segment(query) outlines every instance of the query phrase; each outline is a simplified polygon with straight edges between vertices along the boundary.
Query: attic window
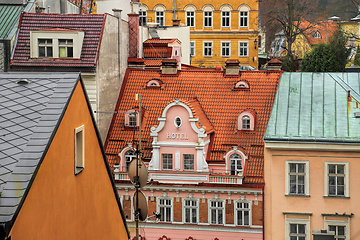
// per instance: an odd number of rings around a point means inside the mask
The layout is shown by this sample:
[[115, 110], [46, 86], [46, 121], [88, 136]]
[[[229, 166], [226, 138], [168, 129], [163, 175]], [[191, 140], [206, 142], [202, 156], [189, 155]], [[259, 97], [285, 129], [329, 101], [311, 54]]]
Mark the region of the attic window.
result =
[[128, 127], [136, 127], [138, 126], [139, 118], [139, 114], [137, 110], [136, 109], [132, 109], [128, 111], [125, 114], [125, 126]]
[[250, 111], [243, 111], [238, 117], [238, 130], [241, 131], [254, 131], [255, 121], [255, 114]]
[[156, 79], [153, 79], [149, 81], [146, 86], [148, 88], [159, 88], [161, 87], [161, 83], [160, 80]]
[[85, 154], [85, 144], [84, 129], [84, 125], [81, 126], [75, 129], [75, 175], [79, 174], [84, 168], [84, 164], [85, 160], [84, 156]]
[[322, 38], [320, 32], [318, 30], [315, 30], [311, 31], [313, 38], [317, 39], [321, 39]]
[[247, 82], [243, 81], [240, 81], [236, 83], [234, 88], [237, 89], [249, 89], [249, 84]]

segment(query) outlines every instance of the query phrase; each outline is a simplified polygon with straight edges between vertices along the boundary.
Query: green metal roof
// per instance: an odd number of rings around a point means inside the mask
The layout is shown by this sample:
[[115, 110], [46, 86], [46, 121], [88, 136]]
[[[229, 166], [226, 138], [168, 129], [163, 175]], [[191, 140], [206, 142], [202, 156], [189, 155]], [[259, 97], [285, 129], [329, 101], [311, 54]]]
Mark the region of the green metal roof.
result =
[[32, 0], [27, 3], [27, 5], [11, 4], [13, 5], [7, 4], [0, 4], [0, 39], [5, 40], [11, 40], [14, 35], [15, 34], [18, 27], [19, 19], [22, 11], [28, 12], [31, 8], [35, 1], [36, 0]]
[[[330, 142], [349, 143], [360, 142], [360, 111], [359, 107], [360, 95], [360, 73], [283, 73], [281, 77], [273, 107], [264, 138], [264, 142]], [[351, 101], [348, 101], [348, 91], [350, 91]], [[359, 114], [359, 118], [354, 117], [357, 112]]]

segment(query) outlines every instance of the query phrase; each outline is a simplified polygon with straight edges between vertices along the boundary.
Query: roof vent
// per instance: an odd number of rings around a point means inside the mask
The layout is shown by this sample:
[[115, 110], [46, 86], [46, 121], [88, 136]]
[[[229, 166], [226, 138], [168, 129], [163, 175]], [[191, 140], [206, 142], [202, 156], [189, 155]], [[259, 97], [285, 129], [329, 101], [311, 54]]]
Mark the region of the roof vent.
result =
[[21, 85], [25, 85], [30, 83], [31, 82], [27, 79], [22, 79], [16, 82], [16, 83]]

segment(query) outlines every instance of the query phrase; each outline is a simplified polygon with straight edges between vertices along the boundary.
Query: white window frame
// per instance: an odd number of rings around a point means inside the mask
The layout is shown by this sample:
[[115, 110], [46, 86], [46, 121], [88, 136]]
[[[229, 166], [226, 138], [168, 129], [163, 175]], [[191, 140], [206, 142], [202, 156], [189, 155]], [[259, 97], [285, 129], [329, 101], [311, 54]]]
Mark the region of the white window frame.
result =
[[[213, 41], [203, 41], [203, 57], [213, 57]], [[210, 49], [211, 47], [211, 55], [206, 55], [205, 52], [206, 54], [206, 49], [208, 48], [210, 47], [208, 47], [206, 48], [205, 45], [206, 44], [208, 44], [209, 43], [211, 44]]]
[[85, 126], [83, 125], [75, 129], [75, 133], [74, 135], [75, 141], [74, 145], [75, 153], [75, 160], [74, 158], [75, 166], [75, 175], [80, 174], [78, 173], [82, 172], [85, 167]]
[[146, 9], [144, 12], [144, 10], [140, 10], [139, 13], [139, 25], [142, 26], [146, 26], [147, 24], [147, 13]]
[[[214, 197], [216, 198], [210, 199], [208, 201], [208, 220], [209, 224], [214, 225], [225, 225], [226, 221], [225, 217], [226, 215], [225, 216], [226, 207], [225, 209], [226, 202], [227, 201], [219, 198]], [[222, 206], [221, 211], [222, 209], [222, 223], [220, 224], [216, 223], [212, 223], [212, 217], [211, 210], [214, 208], [217, 210], [221, 210], [220, 209], [219, 207], [211, 207], [211, 203], [213, 202], [222, 202]], [[216, 211], [217, 214], [215, 215], [218, 215], [218, 212]]]
[[158, 25], [161, 26], [165, 26], [165, 11], [156, 11], [155, 13], [156, 23], [160, 24]]
[[[128, 166], [132, 160], [136, 158], [136, 154], [135, 151], [137, 150], [133, 149], [127, 149], [124, 154], [124, 160], [123, 167], [124, 165], [123, 170], [123, 171], [128, 172]], [[130, 151], [134, 153], [132, 154], [127, 154], [129, 151], [130, 153]], [[129, 159], [129, 161], [127, 161], [127, 156]]]
[[[186, 26], [191, 27], [195, 27], [195, 11], [186, 11]], [[188, 16], [190, 15], [192, 14], [192, 16]]]
[[242, 172], [241, 170], [238, 174], [238, 176], [242, 176], [244, 167], [246, 163], [247, 157], [243, 152], [237, 149], [237, 146], [234, 146], [232, 150], [228, 151], [224, 157], [226, 162], [226, 172], [227, 170], [230, 175], [231, 171], [231, 166], [230, 157], [231, 155], [236, 153], [240, 155], [242, 160]]
[[[211, 11], [204, 11], [203, 13], [203, 17], [204, 21], [203, 24], [204, 28], [211, 28], [213, 25], [213, 12]], [[207, 15], [210, 14], [210, 16]], [[210, 25], [209, 23], [210, 20]]]
[[[186, 171], [194, 171], [195, 167], [195, 155], [193, 154], [183, 154], [183, 170]], [[192, 157], [192, 164], [187, 164], [185, 165], [185, 155], [193, 156]], [[190, 166], [191, 167], [192, 165], [192, 170], [191, 168], [189, 169], [185, 169], [185, 166]], [[190, 160], [189, 158], [188, 160]]]
[[[325, 169], [324, 170], [324, 196], [329, 197], [344, 197], [349, 198], [349, 163], [347, 162], [338, 162], [326, 161], [324, 165]], [[329, 195], [329, 176], [328, 178], [329, 170], [329, 165], [344, 165], [344, 175], [345, 173], [344, 180], [344, 195]]]
[[[344, 226], [345, 228], [345, 239], [350, 239], [350, 223], [349, 218], [346, 218], [346, 220], [330, 220], [324, 219], [324, 229], [328, 230], [329, 232], [329, 226]], [[323, 217], [326, 218], [326, 216]], [[337, 240], [337, 238], [334, 239]]]
[[[248, 57], [249, 55], [249, 41], [239, 41], [238, 44], [238, 48], [239, 48], [238, 52], [238, 56], [241, 57]], [[241, 49], [245, 49], [246, 48], [246, 55], [241, 55]], [[244, 43], [246, 43], [246, 47], [243, 46], [241, 46], [239, 45]]]
[[[173, 211], [174, 199], [171, 197], [167, 197], [161, 196], [156, 198], [157, 206], [156, 208], [158, 213], [162, 213], [161, 212], [160, 200], [168, 200], [172, 203], [169, 205], [161, 205], [164, 206], [169, 206], [171, 210], [170, 211], [171, 216], [170, 217], [170, 221], [163, 221], [159, 220], [159, 222], [165, 222], [165, 223], [169, 222], [173, 222], [173, 214], [174, 216]], [[164, 217], [166, 217], [165, 215]]]
[[[252, 201], [244, 200], [239, 200], [234, 202], [234, 215], [235, 217], [234, 222], [236, 226], [252, 226]], [[243, 210], [247, 210], [248, 208], [249, 214], [249, 225], [241, 224], [243, 225], [238, 225], [238, 212]], [[247, 203], [249, 207], [247, 208], [237, 208], [237, 204], [239, 203]]]
[[[285, 163], [285, 195], [290, 196], [309, 196], [309, 161], [307, 160], [286, 160]], [[305, 164], [304, 171], [305, 169], [305, 179], [304, 194], [298, 194], [290, 193], [290, 163], [299, 164]]]
[[[191, 196], [186, 198], [182, 198], [183, 212], [183, 223], [190, 224], [197, 224], [199, 221], [199, 203], [200, 203], [199, 199], [192, 197], [192, 194]], [[196, 209], [196, 222], [194, 223], [190, 221], [191, 222], [186, 222], [186, 208], [195, 209]], [[185, 206], [185, 202], [187, 201], [192, 201], [196, 202], [196, 207], [192, 206], [188, 207]], [[189, 214], [192, 216], [192, 213]]]
[[[290, 224], [305, 224], [305, 240], [311, 240], [311, 234], [312, 236], [310, 229], [310, 217], [311, 216], [307, 215], [307, 218], [289, 218], [286, 214], [285, 219], [285, 240], [290, 240]], [[293, 214], [292, 216], [294, 216]]]
[[[232, 153], [229, 157], [229, 162], [230, 170], [229, 168], [230, 174], [230, 175], [234, 175], [238, 175], [241, 172], [243, 172], [243, 162], [242, 155], [239, 153], [236, 152]], [[233, 170], [232, 169], [232, 161], [235, 161], [234, 168], [234, 170]], [[232, 157], [235, 155], [239, 155], [241, 157], [239, 158], [240, 159]], [[239, 161], [241, 162], [240, 165], [241, 168], [239, 170], [238, 166], [239, 167], [237, 163]], [[234, 174], [233, 173], [233, 171], [234, 171]]]
[[195, 41], [190, 41], [190, 57], [195, 57]]
[[[172, 153], [161, 153], [161, 167], [162, 165], [161, 169], [164, 170], [173, 170], [174, 166], [174, 158]], [[164, 162], [163, 160], [164, 154], [173, 156], [171, 157], [172, 159], [172, 163], [171, 168], [164, 168]]]
[[[249, 26], [249, 11], [241, 11], [240, 9], [239, 14], [239, 27], [242, 28], [248, 28]], [[242, 19], [243, 21], [244, 24], [242, 26]], [[241, 15], [244, 14], [245, 14], [246, 12], [246, 16]]]
[[75, 31], [71, 30], [67, 31], [45, 31], [41, 30], [39, 31], [30, 31], [30, 58], [39, 58], [39, 54], [38, 41], [40, 39], [52, 39], [53, 56], [48, 58], [59, 58], [59, 39], [64, 40], [73, 40], [73, 57], [69, 59], [80, 59], [81, 53], [84, 37], [84, 31]]
[[[221, 14], [221, 27], [224, 28], [230, 28], [231, 24], [231, 12], [229, 11], [222, 11]], [[222, 14], [227, 13], [228, 13], [228, 16], [225, 16]], [[223, 24], [227, 21], [226, 20], [228, 21], [228, 25]]]
[[[222, 57], [230, 57], [231, 55], [231, 41], [221, 41], [221, 50], [220, 48], [221, 53], [220, 53]], [[225, 48], [228, 48], [228, 53], [229, 53], [228, 55], [224, 55], [223, 53], [223, 49]], [[225, 46], [224, 48], [223, 44], [228, 44], [228, 46]]]

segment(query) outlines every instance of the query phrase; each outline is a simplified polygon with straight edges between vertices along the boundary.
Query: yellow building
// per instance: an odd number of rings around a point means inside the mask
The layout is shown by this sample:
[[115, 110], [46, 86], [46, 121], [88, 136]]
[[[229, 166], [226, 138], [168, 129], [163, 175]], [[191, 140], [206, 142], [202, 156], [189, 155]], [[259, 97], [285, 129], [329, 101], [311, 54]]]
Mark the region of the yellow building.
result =
[[176, 1], [170, 0], [156, 1], [142, 0], [140, 8], [140, 24], [144, 25], [151, 21], [157, 23], [161, 26], [173, 26], [173, 19], [180, 19], [180, 25], [190, 26], [191, 65], [201, 67], [208, 67], [225, 66], [226, 59], [238, 59], [241, 65], [250, 65], [258, 69], [258, 1], [254, 0], [241, 0], [243, 1], [228, 0], [227, 2], [219, 1], [210, 2], [205, 0], [198, 0], [194, 1], [180, 0]]

